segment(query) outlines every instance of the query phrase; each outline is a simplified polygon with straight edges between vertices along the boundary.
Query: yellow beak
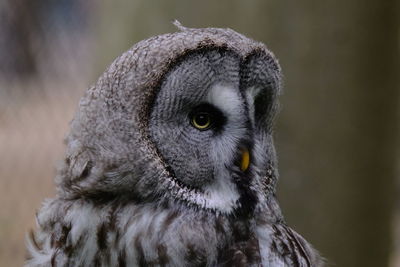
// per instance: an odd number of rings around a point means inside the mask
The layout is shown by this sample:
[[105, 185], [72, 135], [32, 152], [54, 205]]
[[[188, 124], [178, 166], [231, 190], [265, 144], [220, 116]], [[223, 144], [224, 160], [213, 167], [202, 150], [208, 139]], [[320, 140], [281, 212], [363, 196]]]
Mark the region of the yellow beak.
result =
[[248, 168], [250, 164], [250, 156], [249, 151], [245, 148], [243, 149], [242, 150], [242, 156], [241, 165], [240, 167], [242, 171], [246, 171]]

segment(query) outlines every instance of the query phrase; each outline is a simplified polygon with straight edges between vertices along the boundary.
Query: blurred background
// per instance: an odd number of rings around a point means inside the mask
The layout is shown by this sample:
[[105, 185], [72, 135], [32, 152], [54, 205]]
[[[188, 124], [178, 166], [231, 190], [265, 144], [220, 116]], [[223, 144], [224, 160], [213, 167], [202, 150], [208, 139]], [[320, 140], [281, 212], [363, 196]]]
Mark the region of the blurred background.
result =
[[135, 43], [151, 36], [176, 30], [171, 22], [176, 18], [186, 27], [228, 27], [267, 44], [280, 60], [285, 76], [285, 90], [281, 99], [282, 109], [276, 125], [276, 144], [280, 162], [280, 177], [278, 196], [287, 222], [313, 244], [327, 260], [329, 266], [400, 266], [400, 156], [399, 23], [399, 6], [395, 0], [375, 1], [371, 0], [327, 1], [252, 0], [196, 1], [174, 0], [97, 1], [89, 0], [0, 0], [0, 266], [22, 266], [25, 254], [25, 235], [28, 229], [35, 227], [34, 215], [44, 198], [55, 196], [54, 179], [57, 165], [64, 152], [63, 140], [81, 95], [116, 57]]

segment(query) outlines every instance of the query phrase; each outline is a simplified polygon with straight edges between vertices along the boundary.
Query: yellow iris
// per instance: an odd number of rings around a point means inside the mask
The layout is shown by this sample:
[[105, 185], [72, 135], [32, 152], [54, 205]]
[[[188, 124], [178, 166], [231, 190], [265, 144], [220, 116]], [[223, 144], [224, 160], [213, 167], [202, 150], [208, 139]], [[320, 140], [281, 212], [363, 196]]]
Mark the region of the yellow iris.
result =
[[246, 149], [242, 149], [242, 156], [241, 165], [240, 167], [242, 171], [246, 171], [248, 168], [250, 164], [250, 155], [248, 150]]

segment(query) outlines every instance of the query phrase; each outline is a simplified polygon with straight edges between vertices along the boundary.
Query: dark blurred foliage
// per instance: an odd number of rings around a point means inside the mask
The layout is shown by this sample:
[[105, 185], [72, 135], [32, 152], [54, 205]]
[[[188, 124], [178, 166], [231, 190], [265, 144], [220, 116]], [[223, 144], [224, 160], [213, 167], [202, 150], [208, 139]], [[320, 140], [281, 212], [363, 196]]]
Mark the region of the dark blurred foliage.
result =
[[[3, 261], [5, 266], [22, 261], [23, 248], [21, 228], [33, 225], [34, 210], [44, 197], [54, 195], [52, 182], [56, 161], [63, 152], [62, 137], [67, 128], [80, 95], [113, 60], [135, 43], [150, 36], [176, 30], [171, 23], [175, 18], [188, 27], [229, 27], [266, 44], [280, 60], [285, 78], [285, 89], [281, 99], [282, 107], [276, 126], [276, 142], [280, 165], [280, 178], [278, 194], [287, 222], [314, 244], [328, 260], [329, 266], [388, 266], [390, 259], [392, 267], [400, 265], [399, 175], [400, 171], [399, 126], [400, 118], [399, 63], [399, 4], [394, 0], [376, 1], [370, 0], [328, 1], [252, 0], [191, 1], [177, 0], [94, 1], [4, 0], [0, 5], [0, 135], [0, 160], [0, 201], [2, 206], [0, 217], [0, 258], [17, 253], [18, 260]], [[22, 197], [9, 201], [23, 192]]]

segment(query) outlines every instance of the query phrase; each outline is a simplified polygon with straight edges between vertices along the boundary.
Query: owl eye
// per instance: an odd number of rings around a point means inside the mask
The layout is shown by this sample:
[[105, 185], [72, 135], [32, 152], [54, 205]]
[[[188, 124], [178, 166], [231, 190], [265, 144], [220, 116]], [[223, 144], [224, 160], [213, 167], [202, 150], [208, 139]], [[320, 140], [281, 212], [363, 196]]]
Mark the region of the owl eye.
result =
[[189, 114], [189, 119], [192, 126], [197, 129], [201, 131], [205, 131], [211, 129], [217, 132], [222, 129], [226, 121], [224, 114], [216, 107], [208, 103], [203, 103], [193, 109]]
[[191, 122], [194, 127], [200, 130], [205, 130], [209, 129], [212, 124], [212, 122], [210, 114], [205, 112], [199, 112], [192, 115]]

